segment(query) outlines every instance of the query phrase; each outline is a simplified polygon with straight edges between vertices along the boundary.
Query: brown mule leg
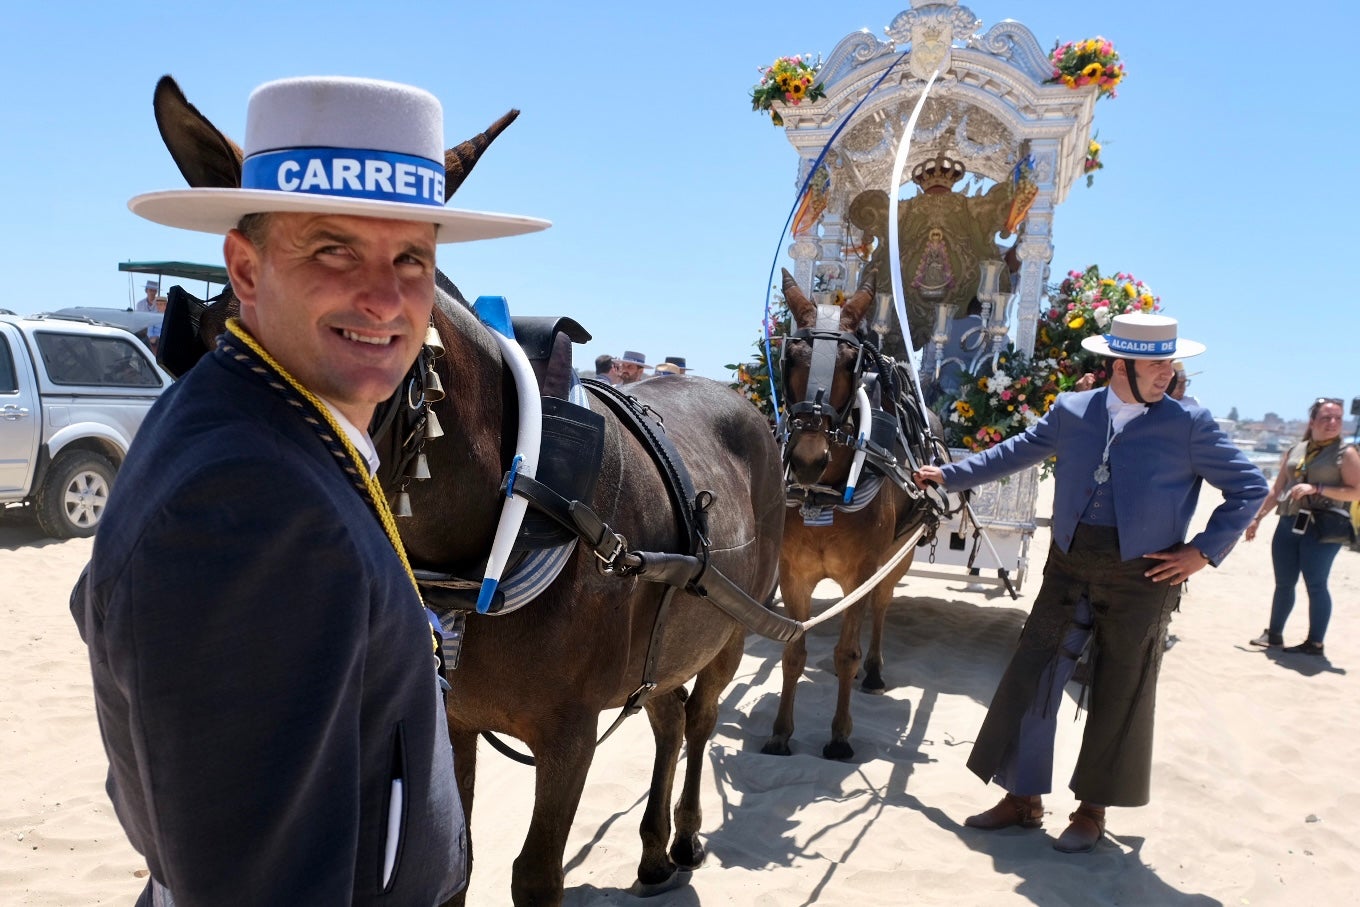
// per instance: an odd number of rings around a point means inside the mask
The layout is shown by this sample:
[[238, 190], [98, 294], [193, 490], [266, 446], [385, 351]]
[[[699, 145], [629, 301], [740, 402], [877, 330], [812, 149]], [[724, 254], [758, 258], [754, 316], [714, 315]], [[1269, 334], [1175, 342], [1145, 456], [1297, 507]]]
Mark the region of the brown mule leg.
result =
[[717, 721], [720, 698], [731, 682], [739, 666], [744, 647], [744, 631], [736, 630], [732, 638], [715, 659], [700, 672], [685, 708], [686, 763], [682, 791], [675, 809], [675, 837], [670, 853], [675, 863], [685, 869], [697, 868], [705, 858], [705, 850], [699, 838], [702, 816], [700, 801], [703, 772], [708, 758], [708, 749]]
[[675, 875], [676, 867], [667, 854], [671, 828], [670, 810], [676, 766], [683, 740], [685, 708], [682, 689], [651, 697], [644, 706], [653, 732], [655, 747], [652, 776], [645, 807], [639, 828], [642, 845], [642, 852], [637, 872], [638, 880], [633, 893], [640, 895], [658, 893], [666, 888]]
[[[839, 760], [850, 760], [855, 754], [849, 741], [853, 726], [851, 714], [851, 698], [854, 682], [862, 660], [860, 638], [866, 602], [862, 599], [841, 614], [841, 632], [835, 649], [834, 660], [838, 686], [836, 707], [832, 722], [832, 738], [823, 748], [823, 758]], [[860, 578], [860, 582], [872, 574], [872, 570]], [[858, 583], [849, 587], [853, 590]]]
[[524, 740], [536, 759], [534, 804], [526, 841], [513, 864], [511, 892], [514, 907], [560, 907], [564, 886], [563, 855], [571, 824], [577, 810], [595, 749], [596, 711], [566, 715], [542, 723], [553, 734], [549, 740]]
[[[805, 636], [801, 634], [785, 645], [781, 661], [783, 680], [778, 710], [770, 736], [762, 747], [762, 753], [772, 755], [791, 755], [790, 742], [794, 729], [794, 708], [797, 686], [806, 667], [807, 651]], [[786, 560], [781, 560], [780, 586], [784, 607], [790, 618], [803, 621], [809, 618], [811, 607], [811, 594], [814, 584], [796, 570], [796, 566]]]
[[[871, 639], [864, 665], [865, 676], [860, 688], [864, 691], [873, 694], [884, 693], [887, 687], [882, 672], [884, 662], [882, 648], [887, 612], [894, 599], [895, 589], [914, 561], [914, 551], [907, 555], [893, 572], [883, 579], [871, 594]], [[896, 548], [890, 546], [890, 555], [896, 552]]]

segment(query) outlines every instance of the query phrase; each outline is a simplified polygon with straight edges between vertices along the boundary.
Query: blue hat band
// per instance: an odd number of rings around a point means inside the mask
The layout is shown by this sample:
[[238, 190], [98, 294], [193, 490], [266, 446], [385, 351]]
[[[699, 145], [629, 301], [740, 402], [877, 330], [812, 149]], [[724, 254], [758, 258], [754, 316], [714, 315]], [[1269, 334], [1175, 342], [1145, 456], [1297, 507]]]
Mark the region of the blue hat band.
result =
[[362, 149], [316, 148], [295, 148], [254, 154], [243, 162], [242, 188], [329, 197], [423, 205], [443, 207], [445, 173], [441, 163], [421, 157], [390, 152]]
[[1176, 337], [1165, 340], [1138, 340], [1120, 337], [1116, 335], [1105, 335], [1109, 349], [1116, 353], [1143, 354], [1174, 354], [1176, 350]]

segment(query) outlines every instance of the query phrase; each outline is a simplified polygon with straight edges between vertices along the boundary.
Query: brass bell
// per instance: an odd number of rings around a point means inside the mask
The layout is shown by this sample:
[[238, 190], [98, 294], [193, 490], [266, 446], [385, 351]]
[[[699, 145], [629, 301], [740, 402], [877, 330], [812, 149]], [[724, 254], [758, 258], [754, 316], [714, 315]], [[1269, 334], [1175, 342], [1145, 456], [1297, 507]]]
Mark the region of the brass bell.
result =
[[424, 386], [423, 391], [426, 402], [430, 403], [437, 402], [445, 398], [446, 394], [442, 386], [442, 381], [437, 373], [432, 366], [425, 372]]
[[422, 451], [417, 456], [414, 462], [413, 471], [409, 477], [418, 480], [430, 479], [430, 473], [426, 456]]
[[404, 490], [398, 493], [394, 510], [394, 516], [399, 518], [412, 516], [412, 509], [409, 494]]
[[427, 411], [427, 423], [425, 433], [426, 439], [435, 439], [443, 436], [444, 432], [436, 414], [432, 409]]
[[445, 348], [436, 327], [432, 324], [427, 327], [427, 331], [425, 341], [425, 345], [430, 351], [431, 355], [435, 358], [442, 357], [445, 353]]

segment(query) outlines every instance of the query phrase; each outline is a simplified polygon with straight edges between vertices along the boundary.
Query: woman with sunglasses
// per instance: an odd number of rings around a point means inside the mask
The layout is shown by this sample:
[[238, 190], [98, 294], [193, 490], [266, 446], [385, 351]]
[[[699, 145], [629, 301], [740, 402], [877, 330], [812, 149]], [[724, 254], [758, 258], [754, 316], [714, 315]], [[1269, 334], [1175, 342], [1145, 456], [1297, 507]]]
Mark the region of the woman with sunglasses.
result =
[[1327, 584], [1331, 567], [1342, 543], [1321, 541], [1313, 514], [1323, 510], [1338, 511], [1350, 519], [1348, 503], [1360, 499], [1360, 452], [1342, 438], [1342, 401], [1337, 398], [1317, 398], [1309, 409], [1309, 423], [1302, 440], [1284, 453], [1272, 491], [1245, 532], [1245, 540], [1252, 541], [1262, 518], [1273, 506], [1280, 517], [1271, 543], [1275, 583], [1269, 627], [1251, 643], [1262, 648], [1283, 646], [1282, 631], [1294, 605], [1296, 583], [1302, 574], [1309, 601], [1309, 630], [1306, 640], [1283, 651], [1323, 656], [1323, 642], [1333, 606]]

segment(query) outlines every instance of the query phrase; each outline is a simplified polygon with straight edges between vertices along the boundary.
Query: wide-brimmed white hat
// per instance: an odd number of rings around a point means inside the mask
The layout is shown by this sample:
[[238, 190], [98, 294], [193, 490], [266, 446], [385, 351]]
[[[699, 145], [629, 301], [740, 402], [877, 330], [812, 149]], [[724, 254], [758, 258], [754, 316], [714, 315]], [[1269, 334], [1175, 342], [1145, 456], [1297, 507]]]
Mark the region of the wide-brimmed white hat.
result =
[[1184, 359], [1205, 352], [1205, 345], [1191, 340], [1177, 337], [1177, 320], [1168, 316], [1142, 313], [1132, 313], [1113, 316], [1108, 334], [1087, 337], [1082, 340], [1082, 348], [1104, 356], [1140, 360]]
[[303, 77], [272, 81], [257, 88], [249, 98], [240, 188], [194, 188], [153, 192], [131, 198], [129, 208], [141, 217], [164, 225], [225, 235], [247, 214], [281, 212], [329, 213], [434, 223], [439, 226], [437, 242], [447, 243], [517, 235], [546, 229], [551, 222], [526, 216], [445, 208], [443, 112], [439, 100], [422, 89], [387, 81], [342, 77]]

